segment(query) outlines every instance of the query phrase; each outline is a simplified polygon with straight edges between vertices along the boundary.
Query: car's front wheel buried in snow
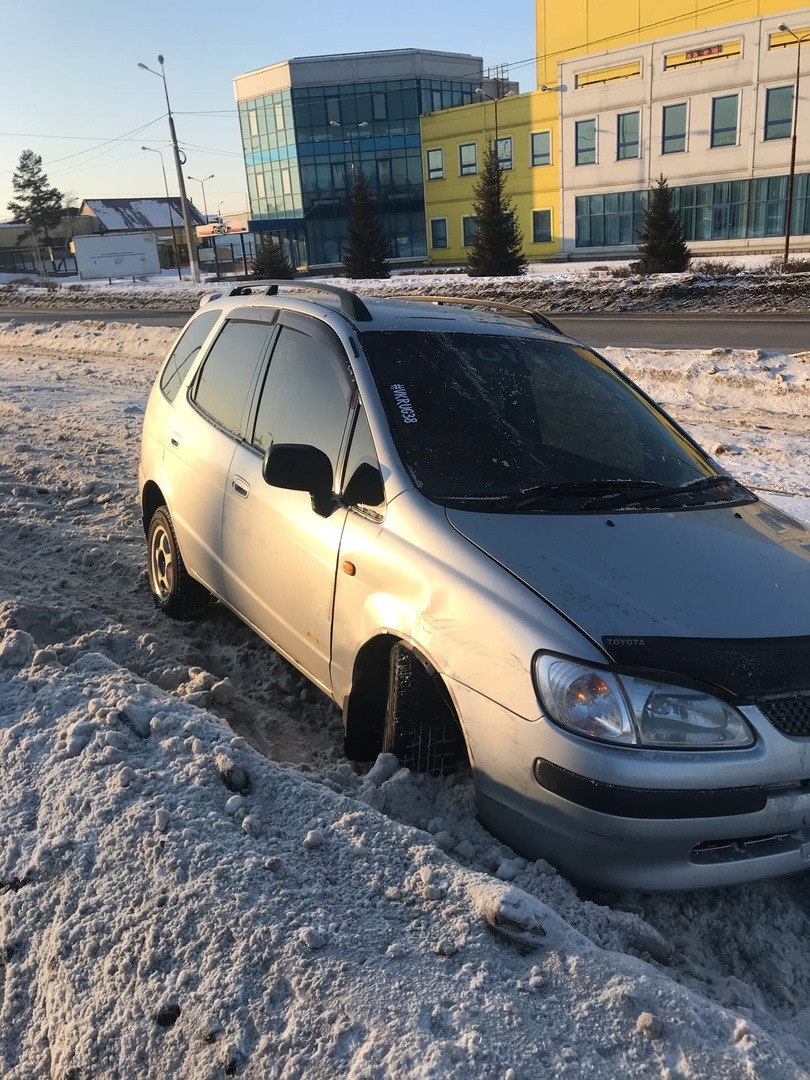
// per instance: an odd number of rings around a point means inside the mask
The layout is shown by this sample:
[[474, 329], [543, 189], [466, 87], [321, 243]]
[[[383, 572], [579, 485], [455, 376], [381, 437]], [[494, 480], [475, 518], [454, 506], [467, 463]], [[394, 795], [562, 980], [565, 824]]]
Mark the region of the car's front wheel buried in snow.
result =
[[165, 506], [161, 506], [154, 513], [149, 526], [147, 538], [149, 584], [157, 607], [165, 614], [173, 618], [184, 619], [192, 618], [201, 611], [209, 597], [207, 590], [189, 575], [183, 562], [169, 513]]
[[452, 706], [446, 695], [419, 660], [405, 647], [398, 644], [391, 649], [388, 696], [383, 737], [383, 749], [396, 755], [403, 766], [415, 771], [444, 775], [453, 772], [467, 760], [466, 745]]

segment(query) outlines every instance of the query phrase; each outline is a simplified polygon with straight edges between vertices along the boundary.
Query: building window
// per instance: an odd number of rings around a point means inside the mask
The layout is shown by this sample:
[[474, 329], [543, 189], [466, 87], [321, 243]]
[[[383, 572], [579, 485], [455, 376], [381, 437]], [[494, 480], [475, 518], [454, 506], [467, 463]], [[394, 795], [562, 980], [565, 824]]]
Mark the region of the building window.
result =
[[550, 243], [552, 240], [551, 217], [551, 210], [534, 210], [532, 213], [533, 243]]
[[639, 111], [634, 111], [617, 115], [617, 160], [636, 159], [640, 157], [640, 115]]
[[438, 249], [446, 249], [448, 246], [448, 239], [447, 218], [430, 218], [431, 248]]
[[285, 130], [284, 108], [283, 104], [280, 102], [274, 103], [274, 109], [275, 125], [277, 130], [281, 131]]
[[713, 98], [712, 107], [711, 147], [729, 146], [737, 144], [738, 116], [738, 94]]
[[471, 216], [464, 216], [462, 219], [463, 235], [463, 247], [472, 247], [478, 231], [477, 222], [475, 218]]
[[265, 178], [263, 173], [256, 173], [256, 185], [258, 197], [261, 199], [266, 199], [266, 191]]
[[497, 140], [497, 153], [499, 166], [502, 171], [509, 171], [513, 169], [513, 158], [512, 137], [504, 137]]
[[687, 111], [686, 102], [663, 107], [662, 144], [662, 154], [682, 152], [686, 151]]
[[248, 116], [249, 132], [250, 136], [257, 139], [259, 135], [257, 111], [254, 109], [249, 109], [247, 115]]
[[428, 180], [436, 180], [444, 178], [444, 169], [443, 148], [427, 150], [426, 154], [427, 164], [427, 176]]
[[292, 186], [290, 168], [281, 168], [280, 172], [281, 182], [281, 189], [283, 194], [288, 195], [292, 194]]
[[596, 123], [595, 118], [576, 122], [575, 129], [575, 164], [580, 165], [596, 163]]
[[531, 133], [531, 167], [551, 165], [551, 133], [549, 131]]
[[374, 120], [385, 120], [387, 117], [387, 109], [386, 96], [384, 92], [376, 92], [372, 94], [372, 107]]
[[766, 98], [765, 125], [764, 136], [765, 140], [771, 140], [791, 137], [792, 129], [793, 94], [795, 89], [791, 86], [768, 88]]
[[477, 173], [477, 147], [476, 143], [459, 144], [459, 169], [460, 175], [473, 175]]

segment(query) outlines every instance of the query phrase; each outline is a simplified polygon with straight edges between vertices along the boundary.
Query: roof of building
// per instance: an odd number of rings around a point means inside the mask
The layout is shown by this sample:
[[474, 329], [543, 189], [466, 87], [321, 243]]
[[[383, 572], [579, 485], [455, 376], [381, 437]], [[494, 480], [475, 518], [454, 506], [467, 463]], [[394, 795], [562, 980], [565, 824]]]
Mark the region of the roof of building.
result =
[[[159, 197], [153, 198], [118, 199], [88, 199], [83, 201], [80, 214], [95, 216], [106, 231], [119, 231], [150, 230], [168, 228], [172, 225], [183, 229], [182, 209], [179, 197]], [[206, 223], [204, 215], [189, 201], [188, 205], [192, 227]]]

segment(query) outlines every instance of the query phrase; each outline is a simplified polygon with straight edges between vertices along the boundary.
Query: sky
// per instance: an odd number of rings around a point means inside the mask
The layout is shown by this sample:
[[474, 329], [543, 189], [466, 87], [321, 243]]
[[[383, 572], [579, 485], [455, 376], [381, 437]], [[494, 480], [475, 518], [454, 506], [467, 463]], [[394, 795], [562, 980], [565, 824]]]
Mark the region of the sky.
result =
[[48, 180], [78, 206], [86, 198], [157, 196], [165, 194], [158, 155], [142, 151], [142, 145], [162, 152], [171, 195], [177, 193], [161, 79], [137, 67], [139, 61], [158, 71], [157, 54], [164, 54], [166, 78], [179, 141], [186, 154], [187, 195], [204, 212], [202, 179], [208, 213], [235, 213], [247, 209], [246, 186], [233, 84], [234, 76], [297, 56], [407, 48], [442, 50], [483, 57], [485, 68], [509, 64], [509, 74], [525, 91], [535, 88], [534, 0], [512, 0], [505, 19], [488, 0], [409, 0], [408, 5], [380, 4], [378, 0], [347, 0], [342, 5], [325, 0], [301, 0], [284, 6], [246, 0], [231, 8], [218, 0], [139, 0], [138, 4], [111, 3], [107, 0], [40, 0], [37, 4], [0, 0], [4, 53], [0, 79], [0, 222], [10, 218], [5, 206], [13, 196], [12, 174], [24, 149], [40, 154]]

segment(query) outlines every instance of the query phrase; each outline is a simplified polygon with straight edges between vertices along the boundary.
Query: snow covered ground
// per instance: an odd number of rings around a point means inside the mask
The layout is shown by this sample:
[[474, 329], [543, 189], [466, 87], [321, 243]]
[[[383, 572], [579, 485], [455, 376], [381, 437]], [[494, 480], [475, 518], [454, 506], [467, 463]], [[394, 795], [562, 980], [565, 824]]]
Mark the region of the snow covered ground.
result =
[[[134, 479], [145, 395], [175, 330], [88, 321], [0, 324], [0, 1076], [5, 1080], [288, 1078], [661, 1078], [810, 1078], [810, 896], [808, 875], [731, 889], [679, 894], [583, 895], [547, 864], [522, 861], [475, 823], [469, 778], [416, 778], [383, 756], [367, 776], [357, 775], [341, 757], [341, 721], [333, 706], [233, 618], [215, 607], [201, 623], [174, 623], [156, 614], [148, 593]], [[736, 477], [810, 522], [810, 352], [792, 356], [752, 351], [661, 352], [609, 349], [605, 352], [643, 385]]]

